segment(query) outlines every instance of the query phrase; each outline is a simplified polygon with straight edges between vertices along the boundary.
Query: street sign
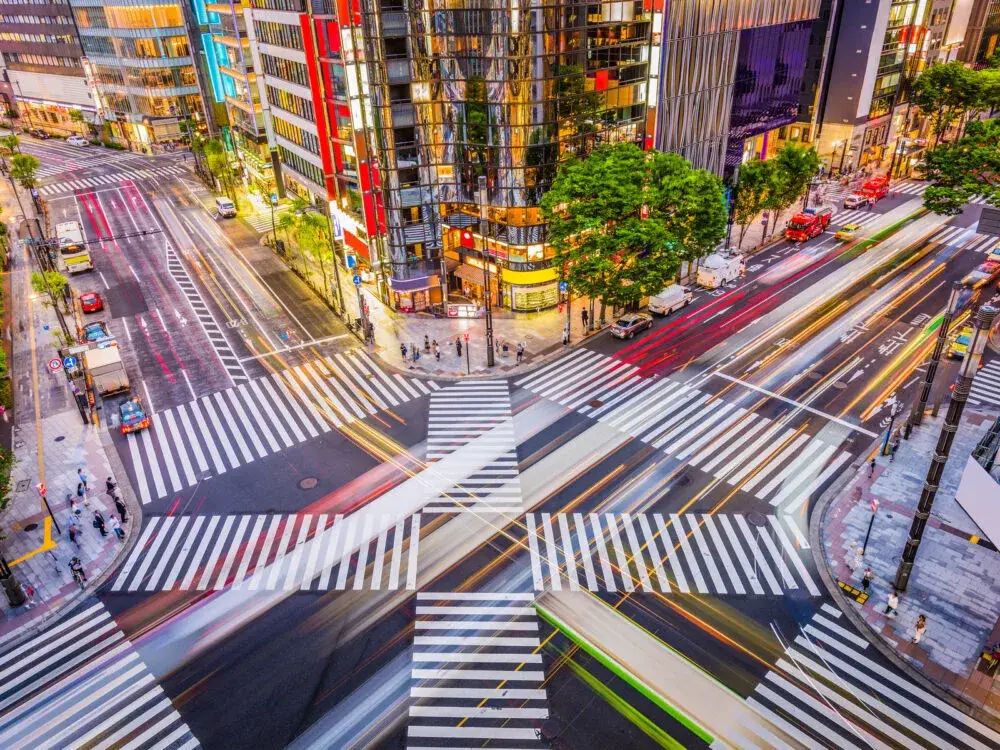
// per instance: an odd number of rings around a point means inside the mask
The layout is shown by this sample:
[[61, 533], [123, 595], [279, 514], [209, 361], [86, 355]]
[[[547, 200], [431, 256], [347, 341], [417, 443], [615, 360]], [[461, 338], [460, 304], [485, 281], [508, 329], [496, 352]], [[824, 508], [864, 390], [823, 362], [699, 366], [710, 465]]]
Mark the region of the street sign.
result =
[[469, 334], [465, 332], [464, 337], [465, 342], [468, 342], [469, 340]]
[[54, 373], [59, 371], [63, 365], [61, 360], [57, 358], [52, 358], [48, 363], [48, 367], [50, 371]]
[[63, 361], [63, 365], [67, 370], [71, 370], [76, 368], [78, 362], [76, 358], [72, 356], [66, 356]]
[[563, 293], [567, 292], [568, 288], [568, 282], [562, 280], [559, 284], [559, 290], [562, 294]]
[[42, 498], [46, 497], [47, 489], [45, 483], [39, 483], [36, 485], [36, 489]]
[[354, 255], [348, 254], [346, 257], [346, 263], [348, 268], [351, 269], [355, 268], [357, 265], [357, 260]]
[[353, 277], [353, 282], [356, 287], [360, 287], [362, 283], [362, 279], [360, 275], [356, 273]]
[[270, 195], [271, 204], [273, 205], [277, 205], [278, 203], [278, 196], [275, 192], [271, 192]]
[[879, 500], [873, 497], [870, 504], [871, 509], [872, 513], [876, 513], [879, 506]]

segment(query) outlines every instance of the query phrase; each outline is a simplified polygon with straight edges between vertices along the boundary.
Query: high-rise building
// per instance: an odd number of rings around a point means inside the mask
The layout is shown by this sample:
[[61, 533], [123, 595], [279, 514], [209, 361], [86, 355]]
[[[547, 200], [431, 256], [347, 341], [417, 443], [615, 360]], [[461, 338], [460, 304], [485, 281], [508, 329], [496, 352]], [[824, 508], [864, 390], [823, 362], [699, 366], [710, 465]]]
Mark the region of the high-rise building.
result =
[[997, 51], [1000, 46], [1000, 0], [958, 0], [964, 5], [968, 5], [968, 21], [963, 45], [959, 57], [964, 62], [971, 64], [981, 65]]
[[17, 0], [0, 4], [0, 54], [4, 56], [11, 95], [25, 126], [43, 129], [64, 135], [87, 132], [87, 122], [93, 122], [97, 114], [97, 106], [87, 82], [81, 46], [73, 20], [73, 12], [67, 0]]
[[[637, 0], [582, 3], [527, 0], [514, 7], [506, 0], [423, 7], [403, 0], [312, 0], [253, 0], [253, 28], [265, 121], [278, 153], [285, 187], [329, 204], [329, 212], [346, 254], [378, 276], [378, 294], [396, 309], [410, 312], [449, 302], [451, 314], [462, 314], [485, 297], [483, 266], [489, 264], [492, 301], [515, 310], [536, 310], [557, 304], [560, 293], [538, 201], [554, 177], [559, 161], [603, 143], [625, 141], [651, 147], [656, 85], [662, 16], [662, 0]], [[479, 231], [479, 177], [487, 178], [485, 233]]]
[[754, 155], [766, 156], [770, 147], [770, 132], [797, 120], [813, 21], [819, 16], [821, 0], [770, 0], [750, 3], [743, 0], [674, 0], [668, 3], [664, 33], [656, 143], [660, 149], [681, 153], [695, 165], [722, 174], [732, 172], [741, 161]]
[[137, 2], [133, 0], [70, 0], [92, 83], [105, 121], [112, 123], [112, 133], [132, 148], [147, 149], [153, 144], [180, 139], [184, 133], [184, 123], [190, 119], [200, 120], [205, 116], [198, 70], [198, 47], [189, 31], [189, 15], [194, 7], [203, 17], [204, 5], [198, 0], [196, 6], [185, 6], [186, 0], [169, 0], [157, 3]]

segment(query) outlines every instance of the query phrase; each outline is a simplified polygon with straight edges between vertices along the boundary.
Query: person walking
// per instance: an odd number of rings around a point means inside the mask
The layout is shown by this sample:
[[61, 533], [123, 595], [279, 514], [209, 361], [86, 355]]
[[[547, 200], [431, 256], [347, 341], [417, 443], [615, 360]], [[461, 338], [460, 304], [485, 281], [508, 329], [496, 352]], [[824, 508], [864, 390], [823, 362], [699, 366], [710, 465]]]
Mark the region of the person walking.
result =
[[116, 496], [114, 499], [114, 503], [122, 522], [123, 523], [127, 523], [127, 508], [122, 500]]
[[78, 481], [82, 486], [85, 492], [88, 487], [87, 478], [82, 469], [83, 468], [78, 468], [77, 475], [78, 473]]
[[26, 610], [34, 608], [37, 604], [35, 597], [36, 593], [35, 589], [29, 584], [24, 587], [23, 591], [26, 597], [25, 608]]
[[109, 475], [106, 480], [106, 492], [113, 497], [115, 496], [116, 484]]
[[125, 533], [117, 517], [112, 516], [110, 521], [111, 527], [113, 531], [120, 541], [124, 541], [125, 537]]
[[78, 539], [79, 530], [76, 525], [75, 521], [71, 521], [68, 528], [68, 534], [71, 542], [79, 547], [80, 545]]
[[889, 594], [885, 614], [890, 619], [895, 619], [897, 613], [898, 601], [899, 601], [897, 592], [894, 590]]
[[503, 358], [507, 358], [509, 354], [509, 346], [508, 341], [504, 340], [501, 345], [501, 349], [502, 353], [501, 355]]
[[401, 342], [400, 347], [401, 355], [404, 361], [406, 360], [408, 351], [406, 345], [406, 344]]
[[500, 337], [497, 337], [494, 341], [494, 351], [496, 355], [500, 354], [501, 341]]
[[564, 325], [563, 331], [562, 342], [564, 346], [569, 344], [569, 340], [570, 334], [569, 329], [569, 325], [568, 323]]
[[915, 624], [914, 633], [912, 640], [913, 644], [919, 644], [925, 633], [926, 629], [926, 618], [922, 613], [918, 618]]
[[581, 309], [582, 328], [586, 331], [588, 326], [589, 316], [588, 311], [585, 307]]
[[94, 519], [93, 523], [94, 527], [98, 529], [102, 536], [106, 536], [107, 532], [105, 520], [100, 512], [96, 510], [94, 512]]
[[899, 441], [895, 439], [890, 442], [889, 447], [889, 457], [890, 463], [894, 461], [895, 455], [899, 447]]
[[517, 364], [520, 365], [523, 361], [524, 356], [525, 352], [525, 346], [524, 342], [519, 342], [517, 346], [516, 357]]
[[862, 581], [863, 591], [868, 594], [870, 585], [874, 577], [874, 574], [871, 568], [866, 568], [864, 574]]
[[424, 340], [424, 353], [430, 353], [431, 347], [429, 336], [425, 333]]
[[440, 350], [438, 342], [435, 339], [432, 344], [433, 353], [437, 362], [440, 362]]
[[873, 474], [876, 467], [876, 458], [872, 457], [869, 463], [868, 477], [871, 478], [873, 477]]
[[462, 356], [462, 343], [460, 338], [456, 338], [455, 343], [455, 347], [457, 356], [460, 357]]
[[412, 362], [415, 363], [417, 362], [420, 356], [420, 353], [418, 349], [415, 344], [412, 345]]

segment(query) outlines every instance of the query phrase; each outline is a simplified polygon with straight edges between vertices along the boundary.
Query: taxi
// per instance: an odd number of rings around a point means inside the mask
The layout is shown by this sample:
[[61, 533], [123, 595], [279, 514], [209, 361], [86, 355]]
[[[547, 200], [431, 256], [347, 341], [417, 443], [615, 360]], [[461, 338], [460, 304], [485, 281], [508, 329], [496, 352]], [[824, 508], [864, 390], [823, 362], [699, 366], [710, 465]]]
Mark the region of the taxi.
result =
[[858, 233], [862, 228], [860, 224], [850, 223], [845, 225], [835, 233], [835, 239], [843, 241], [851, 241], [857, 238]]
[[122, 435], [143, 430], [149, 427], [151, 423], [151, 419], [147, 416], [141, 403], [137, 397], [134, 397], [119, 404], [120, 429]]
[[961, 359], [965, 357], [972, 339], [974, 331], [972, 326], [964, 326], [960, 329], [959, 334], [951, 345], [949, 352], [949, 357], [957, 358]]

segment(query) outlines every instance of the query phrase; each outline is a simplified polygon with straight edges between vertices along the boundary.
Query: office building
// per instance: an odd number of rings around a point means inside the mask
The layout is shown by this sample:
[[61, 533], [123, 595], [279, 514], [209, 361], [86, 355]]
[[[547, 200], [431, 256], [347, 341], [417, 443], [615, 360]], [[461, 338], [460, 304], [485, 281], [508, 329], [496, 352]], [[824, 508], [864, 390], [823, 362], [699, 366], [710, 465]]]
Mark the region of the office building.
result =
[[995, 53], [1000, 45], [1000, 0], [961, 0], [969, 4], [967, 28], [963, 45], [958, 58], [969, 64], [982, 65]]

